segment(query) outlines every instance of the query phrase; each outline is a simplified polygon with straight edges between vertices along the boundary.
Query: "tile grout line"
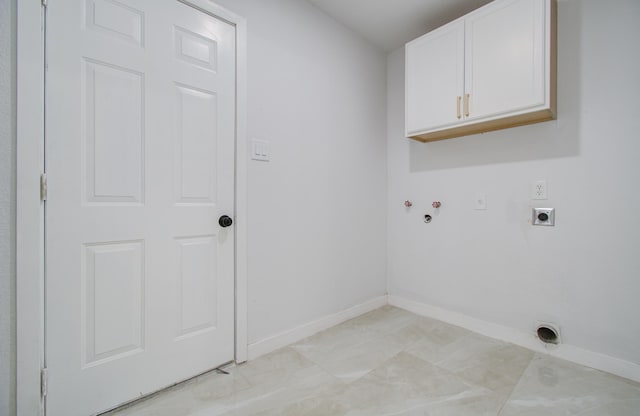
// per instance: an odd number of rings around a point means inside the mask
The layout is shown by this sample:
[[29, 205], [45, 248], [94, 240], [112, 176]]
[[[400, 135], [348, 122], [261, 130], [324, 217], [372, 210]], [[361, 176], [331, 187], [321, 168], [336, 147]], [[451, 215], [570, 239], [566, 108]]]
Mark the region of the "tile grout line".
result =
[[521, 383], [524, 376], [527, 372], [533, 363], [538, 353], [534, 353], [526, 366], [511, 390], [511, 391], [505, 398], [496, 415], [496, 416], [500, 416], [504, 408], [514, 394], [517, 388]]

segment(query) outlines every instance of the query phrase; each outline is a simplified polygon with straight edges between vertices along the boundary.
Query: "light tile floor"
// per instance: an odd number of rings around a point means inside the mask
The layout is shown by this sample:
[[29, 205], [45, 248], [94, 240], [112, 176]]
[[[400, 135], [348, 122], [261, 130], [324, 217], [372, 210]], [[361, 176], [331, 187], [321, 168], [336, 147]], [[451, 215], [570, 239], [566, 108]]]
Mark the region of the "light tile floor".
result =
[[640, 416], [640, 384], [602, 372], [536, 353], [520, 347], [481, 336], [464, 329], [426, 318], [392, 307], [386, 306], [245, 364], [228, 369], [230, 375], [209, 373], [124, 409], [109, 413], [110, 416], [214, 416], [218, 415], [303, 416], [516, 416], [545, 416], [568, 415], [593, 416]]

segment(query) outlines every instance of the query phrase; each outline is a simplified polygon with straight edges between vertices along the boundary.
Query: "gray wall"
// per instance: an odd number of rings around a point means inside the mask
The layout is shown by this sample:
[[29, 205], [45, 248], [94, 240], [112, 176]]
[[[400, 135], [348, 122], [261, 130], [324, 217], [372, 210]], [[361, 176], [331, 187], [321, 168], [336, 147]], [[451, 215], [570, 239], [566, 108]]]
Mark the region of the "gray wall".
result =
[[16, 0], [0, 0], [0, 415], [11, 415], [15, 413], [15, 223], [15, 170], [16, 160], [15, 67], [15, 27]]

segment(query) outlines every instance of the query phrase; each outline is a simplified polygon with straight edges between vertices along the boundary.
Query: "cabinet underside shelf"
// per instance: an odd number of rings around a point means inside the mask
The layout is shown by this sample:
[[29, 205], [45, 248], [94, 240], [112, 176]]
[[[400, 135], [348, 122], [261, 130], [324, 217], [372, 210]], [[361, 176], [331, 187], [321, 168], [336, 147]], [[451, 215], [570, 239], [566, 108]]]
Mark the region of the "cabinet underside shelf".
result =
[[545, 109], [539, 111], [492, 120], [441, 130], [408, 136], [412, 139], [423, 142], [430, 142], [492, 131], [530, 124], [556, 119], [555, 111], [552, 109]]

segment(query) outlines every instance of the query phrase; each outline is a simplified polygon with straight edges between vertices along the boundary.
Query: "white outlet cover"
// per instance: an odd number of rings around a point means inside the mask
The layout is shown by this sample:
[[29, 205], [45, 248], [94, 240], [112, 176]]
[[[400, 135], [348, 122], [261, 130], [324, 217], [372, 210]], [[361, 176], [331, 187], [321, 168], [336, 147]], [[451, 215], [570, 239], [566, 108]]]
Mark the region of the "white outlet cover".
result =
[[547, 198], [547, 182], [543, 180], [542, 180], [535, 182], [532, 187], [532, 190], [531, 199], [536, 200], [546, 200]]

